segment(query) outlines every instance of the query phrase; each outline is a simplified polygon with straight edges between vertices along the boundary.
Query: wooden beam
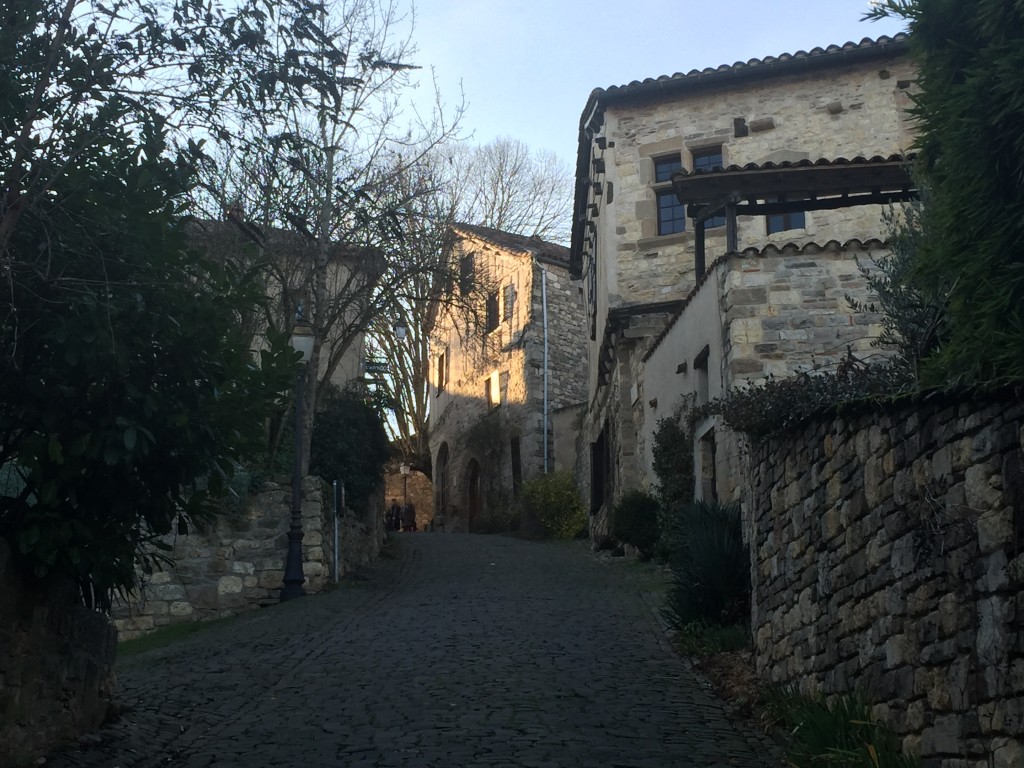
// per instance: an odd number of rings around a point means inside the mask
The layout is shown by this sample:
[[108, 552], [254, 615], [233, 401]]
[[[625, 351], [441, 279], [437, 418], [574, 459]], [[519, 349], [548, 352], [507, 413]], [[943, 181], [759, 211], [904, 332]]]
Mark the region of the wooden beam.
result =
[[732, 253], [738, 251], [737, 203], [731, 201], [726, 207], [726, 248], [728, 253]]
[[706, 244], [705, 219], [697, 219], [695, 227], [695, 273], [698, 280], [704, 275], [706, 268]]

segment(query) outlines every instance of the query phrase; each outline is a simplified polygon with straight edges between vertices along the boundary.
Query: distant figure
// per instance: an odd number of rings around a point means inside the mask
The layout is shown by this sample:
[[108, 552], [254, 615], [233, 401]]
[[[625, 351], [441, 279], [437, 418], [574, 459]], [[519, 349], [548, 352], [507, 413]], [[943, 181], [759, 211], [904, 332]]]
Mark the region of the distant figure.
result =
[[414, 505], [410, 502], [406, 502], [401, 511], [401, 521], [402, 531], [415, 531], [417, 530]]
[[400, 530], [401, 524], [402, 507], [398, 504], [397, 499], [393, 498], [386, 519], [386, 526], [388, 530], [395, 531]]

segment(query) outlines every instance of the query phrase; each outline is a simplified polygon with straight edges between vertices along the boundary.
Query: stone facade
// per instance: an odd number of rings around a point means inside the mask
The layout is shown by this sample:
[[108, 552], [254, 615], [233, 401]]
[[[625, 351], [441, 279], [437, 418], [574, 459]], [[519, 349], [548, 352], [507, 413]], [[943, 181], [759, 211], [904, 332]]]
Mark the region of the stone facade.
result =
[[[553, 411], [583, 401], [585, 374], [581, 362], [586, 351], [582, 342], [583, 312], [577, 284], [569, 277], [567, 248], [533, 238], [521, 237], [482, 227], [463, 225], [456, 228], [459, 263], [472, 263], [474, 287], [467, 297], [478, 305], [475, 319], [443, 313], [431, 336], [432, 358], [430, 376], [434, 397], [431, 410], [430, 439], [435, 497], [435, 518], [443, 530], [499, 530], [516, 519], [519, 484], [554, 467]], [[488, 312], [492, 327], [487, 331]]]
[[[800, 224], [769, 235], [765, 216], [739, 216], [736, 251], [778, 249], [777, 274], [730, 272], [731, 286], [712, 286], [720, 298], [728, 288], [737, 306], [719, 308], [708, 296], [693, 297], [698, 280], [691, 220], [682, 232], [658, 235], [658, 199], [673, 189], [659, 169], [669, 159], [691, 173], [708, 152], [724, 166], [895, 155], [912, 146], [912, 126], [906, 114], [915, 77], [902, 36], [761, 60], [594, 91], [581, 118], [571, 264], [583, 280], [589, 333], [587, 411], [581, 427], [579, 452], [583, 459], [581, 484], [590, 487], [595, 536], [605, 530], [607, 507], [625, 490], [650, 483], [648, 441], [658, 420], [678, 398], [652, 392], [660, 386], [683, 392], [675, 368], [686, 361], [692, 377], [694, 359], [670, 349], [659, 354], [680, 357], [657, 385], [645, 369], [654, 343], [688, 303], [686, 323], [722, 353], [708, 372], [712, 389], [732, 386], [735, 380], [790, 373], [810, 355], [830, 354], [836, 340], [831, 324], [850, 320], [848, 311], [834, 312], [844, 275], [857, 273], [850, 253], [846, 265], [830, 254], [820, 266], [789, 271], [809, 246], [827, 252], [829, 243], [868, 242], [885, 236], [880, 205], [807, 212]], [[815, 318], [802, 327], [772, 328], [780, 319], [749, 314], [808, 301], [807, 314], [830, 315], [825, 325]], [[726, 254], [725, 226], [707, 229], [707, 262]], [[704, 303], [709, 314], [698, 314], [696, 305]], [[646, 404], [656, 398], [660, 412]]]
[[[653, 438], [659, 419], [672, 416], [683, 401], [701, 406], [742, 382], [761, 382], [768, 376], [783, 377], [802, 370], [831, 369], [850, 350], [862, 360], [886, 354], [870, 344], [881, 333], [880, 314], [852, 311], [850, 299], [867, 305], [873, 298], [860, 267], [868, 267], [891, 253], [881, 241], [851, 241], [844, 243], [771, 245], [720, 257], [680, 310], [634, 365], [633, 377], [638, 383], [638, 399], [631, 405], [638, 431], [637, 447], [641, 484], [649, 488], [657, 481], [653, 474]], [[711, 417], [695, 424], [695, 472], [698, 498], [711, 497], [739, 501], [744, 474], [735, 438]]]
[[47, 581], [27, 577], [16, 568], [6, 541], [0, 538], [0, 603], [3, 619], [0, 626], [0, 766], [27, 765], [65, 741], [97, 727], [102, 723], [115, 688], [114, 666], [117, 636], [107, 616], [83, 607], [74, 583], [52, 579]]
[[877, 705], [874, 713], [904, 737], [905, 746], [921, 754], [925, 768], [1007, 768], [1024, 765], [1024, 535], [1024, 405], [1016, 392], [974, 400], [934, 395], [877, 413], [861, 413], [809, 424], [800, 432], [759, 445], [753, 456], [753, 487], [747, 514], [752, 535], [753, 625], [758, 671], [769, 680], [827, 694], [861, 690]]
[[[224, 617], [278, 602], [283, 577], [291, 506], [291, 486], [269, 482], [240, 509], [224, 511], [209, 529], [169, 535], [165, 538], [173, 564], [149, 574], [139, 574], [139, 588], [125, 600], [116, 600], [113, 614], [121, 639], [134, 637], [172, 623]], [[335, 530], [331, 488], [315, 477], [306, 477], [303, 484], [303, 569], [307, 593], [319, 592], [333, 575]], [[339, 578], [377, 556], [383, 540], [382, 501], [375, 496], [363, 511], [343, 510], [338, 518]]]

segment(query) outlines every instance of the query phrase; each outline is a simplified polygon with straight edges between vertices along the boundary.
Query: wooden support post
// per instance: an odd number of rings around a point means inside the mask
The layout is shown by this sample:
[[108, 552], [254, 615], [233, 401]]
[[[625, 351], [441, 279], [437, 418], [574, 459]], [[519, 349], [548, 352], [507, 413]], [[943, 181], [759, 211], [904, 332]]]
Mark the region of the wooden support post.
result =
[[705, 220], [699, 217], [695, 222], [695, 275], [697, 281], [704, 275], [706, 268]]
[[737, 214], [736, 204], [731, 202], [726, 205], [726, 240], [727, 238], [726, 248], [727, 252], [732, 253], [738, 251], [738, 237]]

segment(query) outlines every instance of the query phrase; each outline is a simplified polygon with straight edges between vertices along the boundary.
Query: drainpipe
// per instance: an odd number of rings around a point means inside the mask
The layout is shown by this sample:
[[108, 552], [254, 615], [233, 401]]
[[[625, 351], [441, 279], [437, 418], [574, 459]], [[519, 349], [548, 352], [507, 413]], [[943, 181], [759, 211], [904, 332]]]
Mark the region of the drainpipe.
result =
[[546, 268], [540, 264], [541, 272], [542, 306], [543, 340], [543, 470], [546, 475], [549, 467], [548, 426], [548, 379], [549, 375], [548, 324], [548, 315], [546, 285]]

